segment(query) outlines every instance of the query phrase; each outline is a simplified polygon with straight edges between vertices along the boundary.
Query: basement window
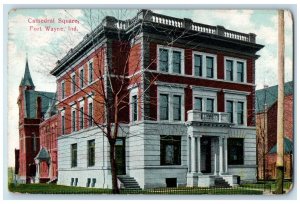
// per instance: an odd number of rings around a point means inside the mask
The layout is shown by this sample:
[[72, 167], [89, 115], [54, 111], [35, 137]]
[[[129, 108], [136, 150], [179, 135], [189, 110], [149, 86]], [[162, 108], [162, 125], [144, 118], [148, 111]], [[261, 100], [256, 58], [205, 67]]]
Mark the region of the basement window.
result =
[[166, 178], [166, 187], [177, 187], [177, 178]]

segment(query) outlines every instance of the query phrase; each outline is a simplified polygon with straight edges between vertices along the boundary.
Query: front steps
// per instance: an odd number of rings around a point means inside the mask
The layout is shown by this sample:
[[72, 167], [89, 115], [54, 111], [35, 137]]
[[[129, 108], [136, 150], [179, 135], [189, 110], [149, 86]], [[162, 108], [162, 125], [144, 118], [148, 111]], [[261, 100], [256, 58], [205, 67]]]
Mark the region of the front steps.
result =
[[141, 190], [141, 189], [139, 185], [135, 179], [134, 178], [127, 175], [119, 175], [117, 176], [119, 180], [121, 183], [121, 189], [139, 190]]
[[225, 181], [222, 177], [215, 177], [215, 181], [213, 182], [215, 182], [215, 186], [213, 187], [218, 188], [230, 188], [231, 186], [227, 183], [229, 182]]

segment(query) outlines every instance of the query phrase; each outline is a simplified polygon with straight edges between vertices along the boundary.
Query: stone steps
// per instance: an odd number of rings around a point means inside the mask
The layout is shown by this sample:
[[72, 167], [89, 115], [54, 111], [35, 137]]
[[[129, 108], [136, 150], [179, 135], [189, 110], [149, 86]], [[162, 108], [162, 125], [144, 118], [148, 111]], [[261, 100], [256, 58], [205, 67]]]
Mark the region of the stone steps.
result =
[[215, 180], [215, 187], [218, 188], [230, 188], [231, 186], [221, 177], [216, 177]]
[[120, 182], [122, 183], [121, 188], [122, 189], [138, 190], [142, 190], [141, 189], [138, 183], [137, 182], [134, 178], [127, 175], [119, 175], [117, 176]]

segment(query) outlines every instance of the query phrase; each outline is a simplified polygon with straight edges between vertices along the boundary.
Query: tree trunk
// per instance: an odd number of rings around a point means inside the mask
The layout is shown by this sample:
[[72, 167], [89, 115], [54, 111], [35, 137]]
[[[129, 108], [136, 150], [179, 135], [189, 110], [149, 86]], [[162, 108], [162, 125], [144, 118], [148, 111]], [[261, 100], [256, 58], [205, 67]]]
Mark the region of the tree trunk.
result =
[[112, 190], [113, 194], [119, 194], [120, 192], [118, 185], [117, 178], [117, 174], [116, 157], [116, 145], [115, 147], [116, 140], [112, 140], [108, 143], [110, 143], [110, 161], [111, 167], [112, 183]]

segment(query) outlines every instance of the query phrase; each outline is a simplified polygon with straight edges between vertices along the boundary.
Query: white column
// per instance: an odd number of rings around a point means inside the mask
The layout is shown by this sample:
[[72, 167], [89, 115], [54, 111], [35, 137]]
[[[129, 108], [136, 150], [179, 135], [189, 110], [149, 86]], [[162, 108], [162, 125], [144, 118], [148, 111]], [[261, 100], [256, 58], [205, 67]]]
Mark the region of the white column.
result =
[[227, 137], [225, 137], [224, 140], [224, 159], [225, 167], [224, 172], [227, 173], [228, 173], [228, 156], [227, 141]]
[[214, 160], [214, 175], [217, 175], [217, 155], [215, 151]]
[[35, 182], [39, 182], [40, 174], [40, 162], [38, 161], [36, 161], [36, 175], [34, 180], [36, 180], [33, 182], [37, 183]]
[[193, 135], [191, 138], [191, 172], [194, 173], [196, 172], [196, 165], [195, 161], [196, 163], [196, 159], [195, 157], [196, 155], [195, 152], [196, 154], [195, 149], [195, 138]]
[[191, 162], [190, 164], [191, 158], [191, 151], [190, 147], [191, 149], [190, 144], [190, 140], [191, 142], [190, 137], [189, 135], [187, 138], [187, 145], [188, 159], [188, 172], [192, 171], [191, 170]]
[[201, 137], [203, 136], [199, 136], [197, 140], [197, 144], [198, 146], [197, 151], [198, 149], [198, 155], [197, 153], [198, 157], [198, 162], [197, 160], [198, 164], [198, 173], [201, 173]]
[[219, 139], [219, 175], [223, 174], [224, 173], [223, 170], [223, 137], [220, 136]]

